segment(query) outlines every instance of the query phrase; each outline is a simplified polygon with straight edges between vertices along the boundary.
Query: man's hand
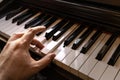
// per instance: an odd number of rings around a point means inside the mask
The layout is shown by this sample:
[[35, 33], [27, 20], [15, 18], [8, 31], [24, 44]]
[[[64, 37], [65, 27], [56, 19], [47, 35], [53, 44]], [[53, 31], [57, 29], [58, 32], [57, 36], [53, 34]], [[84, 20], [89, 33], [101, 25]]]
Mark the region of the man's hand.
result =
[[34, 45], [41, 49], [44, 47], [38, 40], [34, 39], [35, 34], [37, 34], [37, 33], [42, 31], [46, 29], [45, 28], [44, 26], [39, 26], [41, 27], [37, 27], [29, 29], [27, 32], [18, 34], [14, 34], [8, 41], [6, 45], [2, 51], [0, 55], [0, 80], [24, 80], [28, 79], [28, 78], [42, 69], [48, 65], [55, 56], [54, 52], [47, 55], [41, 59], [37, 61], [33, 59], [30, 55], [29, 50], [30, 44]]

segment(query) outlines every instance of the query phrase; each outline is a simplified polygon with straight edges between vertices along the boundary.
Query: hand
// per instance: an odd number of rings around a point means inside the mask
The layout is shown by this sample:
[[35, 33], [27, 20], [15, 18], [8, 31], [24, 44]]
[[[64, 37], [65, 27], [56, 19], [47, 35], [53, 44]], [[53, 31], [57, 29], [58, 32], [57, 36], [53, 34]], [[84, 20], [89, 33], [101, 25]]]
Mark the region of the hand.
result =
[[41, 70], [45, 67], [52, 61], [55, 56], [54, 52], [47, 55], [41, 59], [37, 61], [33, 59], [30, 55], [29, 50], [30, 44], [37, 46], [40, 50], [41, 49], [44, 47], [38, 40], [34, 39], [34, 35], [46, 29], [45, 28], [44, 26], [39, 26], [41, 27], [37, 27], [29, 29], [27, 32], [18, 34], [14, 34], [8, 41], [6, 45], [2, 51], [0, 55], [0, 80], [25, 80], [27, 79], [34, 74]]

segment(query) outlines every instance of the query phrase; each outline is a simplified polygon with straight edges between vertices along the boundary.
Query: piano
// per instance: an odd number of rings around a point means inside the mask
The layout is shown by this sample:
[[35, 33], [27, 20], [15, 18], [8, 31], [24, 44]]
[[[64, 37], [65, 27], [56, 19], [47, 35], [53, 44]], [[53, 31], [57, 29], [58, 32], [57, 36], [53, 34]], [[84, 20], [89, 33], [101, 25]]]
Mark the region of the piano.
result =
[[42, 42], [45, 46], [46, 47], [40, 51], [42, 52], [39, 52], [37, 48], [33, 46], [31, 46], [30, 50], [43, 56], [50, 52], [52, 52], [56, 53], [56, 57], [53, 61], [53, 63], [69, 73], [79, 78], [76, 78], [72, 79], [72, 76], [68, 76], [73, 80], [81, 80], [79, 79], [88, 80], [119, 80], [120, 78], [120, 24], [120, 1], [118, 0], [103, 0], [105, 1], [97, 0], [3, 0], [0, 4], [0, 36], [5, 39], [7, 39], [15, 33], [19, 32], [23, 32], [27, 30], [29, 28], [42, 25], [46, 26], [46, 31], [39, 33], [35, 36], [35, 38]]

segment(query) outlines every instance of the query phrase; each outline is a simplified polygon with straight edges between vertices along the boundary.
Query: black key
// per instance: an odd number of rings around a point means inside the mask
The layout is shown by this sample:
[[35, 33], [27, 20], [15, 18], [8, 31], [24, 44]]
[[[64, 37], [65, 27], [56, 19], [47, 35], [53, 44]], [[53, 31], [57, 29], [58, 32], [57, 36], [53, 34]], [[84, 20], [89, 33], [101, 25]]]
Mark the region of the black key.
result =
[[27, 11], [19, 15], [14, 18], [13, 17], [12, 23], [15, 23], [16, 22], [23, 17], [27, 15], [31, 12], [31, 10], [27, 10]]
[[24, 29], [28, 28], [34, 24], [38, 21], [43, 17], [45, 16], [45, 13], [43, 13], [41, 14], [30, 21], [26, 23], [24, 28], [26, 28]]
[[0, 11], [1, 11], [6, 8], [6, 7], [12, 3], [13, 3], [13, 0], [2, 0], [2, 2], [0, 2]]
[[93, 30], [92, 28], [88, 28], [77, 40], [76, 39], [72, 46], [72, 49], [76, 50], [80, 45], [88, 36]]
[[11, 5], [13, 4], [9, 5], [8, 6], [3, 8], [0, 12], [0, 19], [4, 17], [12, 11], [18, 9], [19, 7], [19, 5]]
[[[47, 28], [46, 29], [54, 22], [59, 18], [55, 17], [51, 17], [51, 18], [42, 23], [41, 25], [43, 25]], [[38, 36], [43, 32], [40, 32], [36, 35]]]
[[8, 20], [10, 19], [22, 11], [26, 9], [22, 7], [21, 7], [17, 9], [12, 11], [8, 14], [7, 13], [6, 20]]
[[45, 21], [51, 17], [51, 15], [47, 15], [43, 17], [38, 21], [32, 25], [30, 26], [33, 27], [40, 25]]
[[78, 36], [81, 31], [83, 31], [83, 30], [85, 27], [85, 25], [81, 25], [68, 37], [64, 42], [64, 47], [68, 45]]
[[69, 21], [67, 19], [63, 19], [63, 20], [50, 29], [46, 31], [46, 32], [45, 36], [47, 40], [51, 38], [54, 34], [55, 33]]
[[41, 24], [42, 25], [43, 25], [47, 28], [58, 19], [58, 18], [54, 16], [55, 17], [52, 17], [48, 20]]
[[37, 14], [37, 11], [36, 11], [32, 10], [34, 11], [28, 12], [30, 13], [18, 20], [17, 25], [20, 25], [21, 24], [36, 14]]
[[55, 33], [52, 39], [55, 41], [63, 34], [71, 27], [72, 27], [72, 26], [74, 23], [70, 21], [71, 22], [66, 23], [68, 24], [66, 25], [60, 29], [60, 30]]
[[108, 64], [114, 66], [120, 55], [120, 43], [119, 45], [115, 51], [112, 56], [108, 62]]
[[98, 60], [102, 60], [105, 55], [113, 43], [116, 39], [117, 38], [117, 34], [113, 34], [108, 40], [99, 52], [96, 58]]
[[102, 33], [101, 31], [97, 31], [89, 40], [82, 48], [82, 51], [81, 49], [80, 53], [84, 53], [84, 55], [95, 42]]

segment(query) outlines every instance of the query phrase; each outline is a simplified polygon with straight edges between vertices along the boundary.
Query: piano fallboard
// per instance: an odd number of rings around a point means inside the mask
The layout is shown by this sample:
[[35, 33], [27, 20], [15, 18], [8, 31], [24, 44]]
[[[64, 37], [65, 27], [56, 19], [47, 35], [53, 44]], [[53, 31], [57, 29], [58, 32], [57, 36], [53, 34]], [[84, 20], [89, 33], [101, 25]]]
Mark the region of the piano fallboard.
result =
[[[104, 30], [115, 32], [116, 31], [120, 31], [120, 9], [119, 11], [120, 6], [116, 5], [117, 6], [106, 5], [94, 3], [93, 4], [89, 2], [75, 1], [77, 2], [75, 3], [72, 2], [76, 2], [71, 0], [70, 1], [68, 0], [40, 0], [35, 1], [33, 0], [23, 0], [23, 2], [22, 1], [22, 0], [21, 1], [23, 4], [24, 2], [26, 6], [28, 3], [29, 5], [30, 6], [42, 9], [48, 11], [46, 12], [54, 13], [58, 15], [62, 15], [62, 16], [71, 18], [77, 21], [83, 22], [101, 27], [102, 28], [104, 28]], [[80, 3], [77, 3], [78, 2]]]

